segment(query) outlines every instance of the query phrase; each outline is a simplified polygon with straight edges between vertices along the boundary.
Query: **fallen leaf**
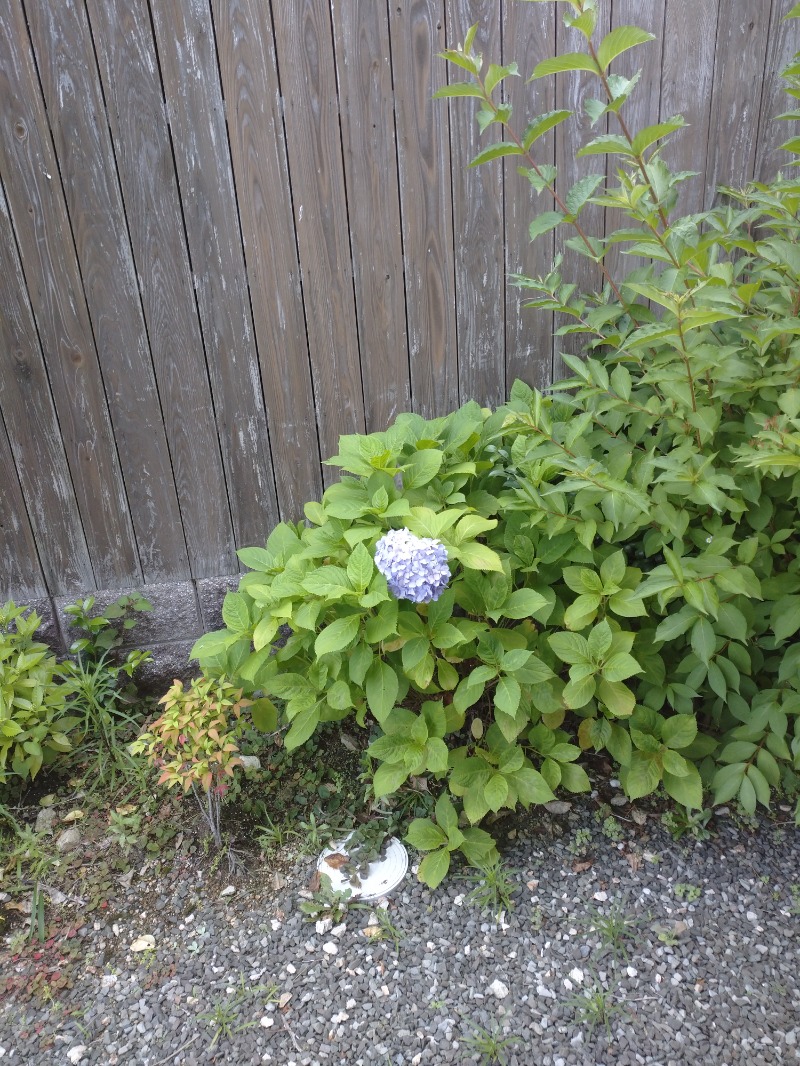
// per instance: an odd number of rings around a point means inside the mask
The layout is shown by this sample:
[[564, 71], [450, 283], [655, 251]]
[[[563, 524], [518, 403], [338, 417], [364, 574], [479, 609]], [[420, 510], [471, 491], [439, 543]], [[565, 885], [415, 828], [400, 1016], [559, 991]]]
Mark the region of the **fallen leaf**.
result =
[[633, 809], [631, 812], [632, 817], [634, 821], [637, 825], [642, 826], [646, 824], [647, 820], [647, 815], [645, 812]]
[[39, 806], [44, 808], [49, 807], [55, 804], [56, 800], [56, 794], [50, 794], [40, 798], [39, 802]]
[[593, 859], [588, 859], [590, 860], [575, 861], [572, 866], [572, 871], [576, 873], [584, 872], [590, 869], [593, 865]]
[[639, 853], [631, 852], [624, 855], [631, 868], [632, 872], [638, 871], [642, 863], [642, 857]]
[[381, 934], [382, 930], [380, 925], [370, 925], [362, 929], [362, 934], [371, 939], [377, 937]]
[[62, 820], [65, 823], [71, 823], [83, 819], [85, 816], [85, 812], [79, 809], [74, 809], [64, 816]]
[[131, 943], [130, 948], [131, 952], [141, 952], [155, 949], [155, 938], [149, 934], [145, 934], [138, 937]]
[[571, 809], [572, 805], [570, 802], [561, 800], [554, 800], [544, 804], [545, 809], [550, 813], [556, 815], [561, 815], [566, 813]]
[[320, 871], [315, 870], [310, 877], [308, 884], [308, 888], [312, 894], [319, 891], [321, 883]]
[[278, 1003], [279, 1009], [283, 1010], [287, 1005], [292, 997], [292, 992], [284, 992], [279, 998]]
[[341, 869], [349, 860], [349, 855], [338, 852], [325, 857], [325, 863], [332, 868], [336, 870]]

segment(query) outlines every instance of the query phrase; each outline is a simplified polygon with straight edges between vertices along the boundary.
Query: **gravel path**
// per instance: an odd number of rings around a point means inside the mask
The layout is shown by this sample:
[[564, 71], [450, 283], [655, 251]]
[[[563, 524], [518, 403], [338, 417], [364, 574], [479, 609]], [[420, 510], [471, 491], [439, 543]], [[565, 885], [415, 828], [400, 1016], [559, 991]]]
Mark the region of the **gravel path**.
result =
[[[481, 1031], [495, 1037], [500, 1061], [512, 1066], [626, 1066], [630, 1064], [737, 1066], [800, 1062], [800, 988], [797, 933], [800, 922], [800, 830], [766, 824], [753, 834], [720, 817], [716, 836], [706, 842], [673, 842], [654, 819], [612, 842], [584, 804], [560, 816], [538, 815], [537, 833], [514, 840], [503, 856], [514, 885], [514, 908], [496, 917], [467, 899], [473, 885], [453, 875], [433, 894], [410, 875], [395, 893], [387, 912], [403, 940], [372, 940], [362, 930], [375, 921], [368, 908], [351, 909], [337, 928], [302, 920], [296, 897], [311, 870], [297, 867], [283, 890], [265, 906], [254, 907], [253, 885], [204, 893], [202, 880], [183, 877], [145, 899], [135, 877], [127, 895], [128, 912], [118, 908], [80, 931], [72, 986], [51, 995], [5, 993], [0, 1011], [0, 1062], [5, 1063], [163, 1064], [270, 1063], [287, 1066], [495, 1062], [468, 1041]], [[145, 933], [155, 938], [153, 950], [133, 953], [130, 944]], [[21, 964], [1, 959], [3, 978], [20, 973]], [[592, 831], [583, 856], [575, 833], [581, 826]]]

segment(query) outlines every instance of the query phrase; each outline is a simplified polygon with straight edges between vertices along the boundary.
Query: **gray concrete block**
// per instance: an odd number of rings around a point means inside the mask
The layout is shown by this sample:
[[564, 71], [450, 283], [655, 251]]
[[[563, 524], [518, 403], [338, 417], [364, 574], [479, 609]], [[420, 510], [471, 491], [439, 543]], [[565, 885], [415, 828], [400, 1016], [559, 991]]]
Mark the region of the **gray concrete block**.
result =
[[237, 589], [241, 574], [224, 576], [197, 580], [197, 593], [203, 620], [203, 632], [210, 632], [224, 627], [221, 612], [222, 604], [226, 593]]
[[140, 693], [164, 694], [176, 678], [185, 682], [200, 673], [197, 663], [188, 659], [194, 641], [181, 641], [145, 646], [152, 653], [152, 659], [140, 666], [133, 678]]
[[[202, 634], [203, 627], [193, 581], [181, 581], [148, 585], [124, 589], [105, 589], [94, 592], [95, 602], [93, 613], [101, 612], [121, 596], [135, 593], [140, 594], [152, 604], [154, 610], [135, 614], [137, 625], [125, 633], [123, 647], [145, 647], [157, 643], [193, 640]], [[66, 648], [81, 635], [79, 630], [72, 626], [70, 616], [64, 613], [64, 607], [83, 597], [73, 597], [56, 599], [60, 627]]]

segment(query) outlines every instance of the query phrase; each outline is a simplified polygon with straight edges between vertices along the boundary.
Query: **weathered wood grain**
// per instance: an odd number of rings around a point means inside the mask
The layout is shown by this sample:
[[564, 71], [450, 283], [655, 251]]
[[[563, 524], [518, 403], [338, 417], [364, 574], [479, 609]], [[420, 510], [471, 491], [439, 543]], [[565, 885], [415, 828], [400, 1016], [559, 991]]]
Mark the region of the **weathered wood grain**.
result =
[[46, 594], [46, 585], [38, 557], [35, 538], [26, 509], [23, 493], [18, 477], [9, 441], [3, 421], [0, 416], [0, 484], [2, 491], [0, 506], [0, 603], [15, 597], [21, 603], [26, 599]]
[[[516, 0], [503, 0], [502, 63], [518, 62], [520, 77], [507, 80], [507, 98], [513, 107], [512, 121], [517, 131], [524, 130], [532, 117], [555, 109], [555, 80], [551, 78], [527, 84], [527, 80], [538, 63], [554, 54], [556, 35], [556, 7], [548, 4], [520, 3]], [[511, 157], [504, 161], [505, 231], [505, 267], [507, 276], [519, 274], [535, 278], [544, 276], [550, 271], [554, 253], [554, 236], [552, 232], [530, 242], [529, 225], [538, 214], [554, 209], [552, 198], [548, 193], [536, 194], [527, 178], [517, 172], [517, 158]], [[544, 389], [552, 383], [553, 343], [553, 313], [523, 307], [527, 297], [539, 295], [508, 282], [506, 286], [506, 374], [508, 388], [518, 378], [539, 389]], [[536, 142], [531, 158], [538, 165], [555, 165], [555, 136], [551, 132]]]
[[431, 99], [433, 92], [446, 83], [445, 62], [434, 57], [446, 47], [443, 0], [397, 0], [390, 5], [390, 23], [401, 196], [412, 396], [413, 409], [426, 417], [445, 415], [458, 404], [458, 374], [453, 253], [452, 200], [450, 178], [451, 167], [446, 106]]
[[770, 17], [770, 3], [765, 0], [755, 4], [750, 0], [724, 0], [719, 9], [712, 101], [709, 123], [709, 151], [705, 174], [706, 195], [705, 206], [710, 207], [717, 197], [715, 191], [718, 185], [741, 187], [753, 178], [755, 167], [755, 155], [761, 104], [761, 90]]
[[258, 350], [270, 432], [270, 441], [281, 515], [294, 521], [302, 517], [304, 502], [319, 497], [322, 487], [320, 459], [299, 267], [294, 229], [274, 42], [269, 6], [258, 0], [213, 0], [217, 47]]
[[[600, 134], [606, 132], [608, 124], [605, 116], [593, 126], [583, 107], [584, 96], [602, 98], [602, 88], [597, 77], [588, 73], [556, 74], [556, 108], [573, 110], [573, 116], [556, 128], [556, 165], [558, 169], [556, 188], [563, 200], [575, 182], [588, 175], [601, 173], [604, 168], [603, 156], [576, 157], [577, 150]], [[579, 292], [591, 293], [602, 287], [603, 277], [600, 268], [588, 258], [564, 247], [564, 240], [579, 236], [574, 227], [560, 226], [556, 233], [556, 250], [564, 249], [564, 280], [575, 284]], [[571, 374], [558, 353], [579, 353], [585, 342], [584, 334], [556, 337], [553, 371], [555, 381]], [[580, 215], [579, 225], [587, 237], [604, 236], [605, 228], [603, 208], [589, 204]], [[585, 37], [576, 30], [566, 27], [559, 21], [556, 41], [559, 54], [586, 49]], [[594, 39], [598, 43], [610, 31], [610, 8], [606, 5], [600, 7]], [[573, 324], [563, 316], [556, 315], [556, 326]]]
[[206, 0], [177, 0], [169, 5], [155, 4], [151, 7], [170, 124], [190, 257], [211, 382], [237, 547], [262, 542], [279, 517], [266, 418], [253, 328], [210, 10]]
[[[8, 494], [14, 494], [14, 484], [20, 485], [32, 527], [47, 588], [62, 594], [92, 589], [94, 585], [93, 571], [51, 394], [40, 343], [34, 323], [3, 190], [0, 185], [0, 314], [0, 408], [17, 469], [8, 482]], [[25, 555], [17, 558], [7, 573], [29, 574], [32, 561]], [[5, 499], [6, 481], [5, 476], [0, 481], [0, 497]], [[16, 595], [28, 589], [16, 587], [16, 578], [11, 583]]]
[[[503, 161], [497, 160], [476, 168], [469, 168], [470, 161], [481, 149], [501, 139], [502, 130], [498, 124], [479, 136], [473, 103], [457, 99], [449, 103], [458, 356], [459, 397], [461, 404], [473, 398], [483, 406], [496, 406], [505, 399], [505, 311], [503, 179]], [[489, 11], [481, 0], [447, 0], [448, 46], [461, 42], [472, 23], [481, 22], [477, 46], [486, 57], [486, 62], [501, 63], [501, 12], [499, 4]], [[463, 81], [465, 73], [454, 67], [447, 67], [449, 80]]]
[[794, 109], [799, 102], [786, 95], [784, 82], [779, 73], [794, 60], [795, 53], [800, 52], [800, 22], [795, 19], [786, 21], [783, 17], [790, 6], [779, 0], [772, 0], [772, 11], [765, 62], [754, 176], [756, 180], [771, 181], [781, 169], [787, 176], [794, 170], [787, 165], [795, 157], [778, 146], [795, 135], [798, 129], [796, 120], [776, 120], [775, 116]]
[[[343, 173], [336, 79], [329, 5], [325, 0], [283, 0], [273, 5], [277, 54], [285, 107], [285, 124], [310, 352], [314, 378], [320, 446], [324, 459], [335, 453], [340, 433], [364, 432], [365, 424], [353, 282], [353, 274]], [[324, 474], [326, 481], [336, 478], [328, 466]]]
[[47, 0], [26, 0], [26, 12], [56, 152], [123, 476], [145, 582], [188, 576], [189, 568], [174, 480], [113, 155], [85, 9], [81, 4], [52, 4]]
[[[614, 0], [611, 15], [611, 28], [633, 25], [652, 33], [656, 40], [635, 47], [619, 56], [611, 64], [610, 73], [630, 77], [641, 70], [641, 76], [632, 94], [623, 106], [618, 117], [613, 115], [608, 118], [609, 133], [622, 134], [621, 118], [632, 137], [641, 129], [660, 122], [661, 77], [665, 8], [663, 1], [644, 5], [638, 0]], [[604, 259], [605, 265], [617, 283], [631, 271], [645, 264], [645, 259], [623, 253], [624, 245], [616, 244], [609, 248]], [[605, 209], [605, 231], [607, 235], [617, 229], [631, 224], [622, 210]], [[618, 185], [617, 169], [624, 166], [621, 157], [610, 156], [607, 167], [607, 181], [610, 189]]]
[[708, 154], [710, 116], [719, 0], [665, 0], [665, 17], [662, 58], [660, 122], [681, 113], [689, 125], [672, 138], [664, 150], [663, 157], [673, 171], [693, 171], [699, 174], [680, 185], [678, 210], [682, 215], [703, 211], [705, 192], [705, 171]]
[[148, 9], [145, 0], [88, 0], [88, 11], [94, 39], [142, 301], [171, 464], [180, 504], [180, 517], [192, 575], [200, 577], [231, 573], [235, 568], [232, 525], [212, 399], [183, 228], [177, 184]]
[[95, 582], [111, 585], [139, 583], [142, 578], [125, 491], [110, 421], [59, 173], [33, 59], [25, 16], [19, 0], [12, 0], [4, 18], [6, 32], [0, 33], [0, 166], [25, 278], [47, 366], [47, 371], [91, 558]]
[[411, 409], [411, 398], [394, 113], [387, 9], [373, 0], [355, 0], [350, 4], [331, 4], [340, 100], [340, 115], [363, 382], [367, 431], [383, 430], [401, 412]]

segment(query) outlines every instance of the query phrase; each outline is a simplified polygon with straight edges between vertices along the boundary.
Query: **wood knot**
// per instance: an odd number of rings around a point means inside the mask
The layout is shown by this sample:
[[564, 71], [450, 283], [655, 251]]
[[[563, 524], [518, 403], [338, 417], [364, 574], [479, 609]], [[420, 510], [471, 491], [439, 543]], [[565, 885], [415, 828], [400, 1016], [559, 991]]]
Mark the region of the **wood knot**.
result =
[[14, 132], [17, 138], [21, 141], [26, 140], [28, 135], [27, 127], [23, 121], [20, 119], [14, 124]]

